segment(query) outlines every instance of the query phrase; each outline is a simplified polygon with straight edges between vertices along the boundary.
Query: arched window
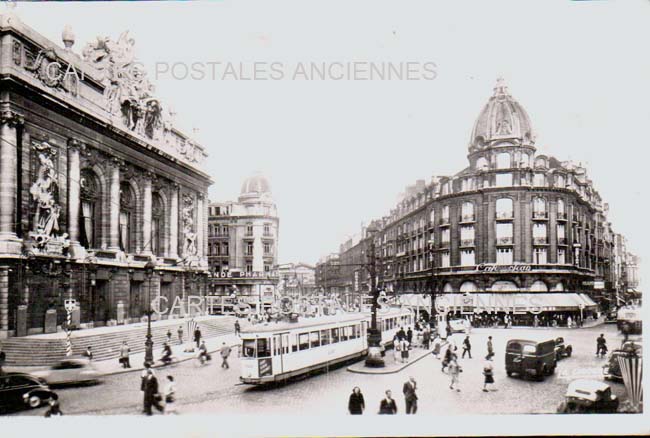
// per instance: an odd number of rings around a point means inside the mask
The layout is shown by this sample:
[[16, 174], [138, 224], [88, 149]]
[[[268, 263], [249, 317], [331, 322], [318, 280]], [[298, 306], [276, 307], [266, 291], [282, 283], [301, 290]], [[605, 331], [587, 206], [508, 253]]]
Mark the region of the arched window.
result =
[[565, 291], [563, 283], [560, 281], [553, 287], [553, 291]]
[[534, 176], [533, 181], [533, 185], [537, 187], [542, 187], [546, 186], [546, 175], [542, 173], [535, 173]]
[[513, 202], [511, 198], [499, 198], [496, 202], [496, 214], [497, 218], [513, 218]]
[[460, 288], [460, 292], [462, 293], [473, 292], [477, 292], [478, 288], [476, 284], [472, 281], [466, 281], [461, 284]]
[[476, 168], [480, 170], [485, 170], [489, 167], [487, 159], [485, 157], [481, 157], [477, 159], [476, 164]]
[[131, 186], [125, 182], [120, 183], [120, 205], [119, 228], [119, 235], [120, 249], [125, 252], [129, 253], [135, 251], [135, 229], [134, 225], [135, 211], [135, 197]]
[[496, 281], [492, 284], [491, 289], [491, 291], [499, 292], [503, 292], [503, 291], [507, 292], [518, 291], [518, 287], [517, 286], [514, 282], [510, 281]]
[[565, 211], [565, 204], [563, 200], [562, 199], [558, 199], [557, 204], [557, 210], [559, 214], [564, 215]]
[[535, 197], [533, 200], [533, 211], [535, 215], [544, 215], [546, 211], [546, 202], [544, 198], [540, 197]]
[[453, 292], [453, 288], [451, 284], [452, 283], [446, 282], [443, 288], [443, 292], [445, 293], [449, 293]]
[[163, 235], [164, 213], [162, 200], [159, 193], [153, 193], [152, 198], [152, 207], [151, 240], [151, 247], [152, 253], [156, 256], [163, 256]]
[[562, 188], [566, 187], [565, 186], [565, 179], [563, 175], [559, 174], [555, 176], [555, 187]]
[[542, 281], [538, 280], [531, 285], [529, 289], [530, 291], [541, 292], [547, 292], [548, 290], [547, 284]]
[[449, 207], [448, 205], [444, 205], [442, 209], [442, 221], [444, 222], [448, 222], [449, 220]]
[[521, 158], [520, 167], [524, 168], [528, 168], [530, 165], [530, 159], [528, 154], [524, 153], [522, 153]]
[[499, 169], [506, 169], [511, 167], [511, 157], [509, 153], [499, 153], [496, 158], [496, 162], [498, 170]]
[[541, 157], [539, 157], [535, 159], [535, 167], [544, 168], [548, 167], [547, 166], [547, 163], [545, 158]]
[[474, 218], [474, 204], [471, 202], [464, 202], [462, 205], [461, 209], [462, 219], [465, 220], [473, 220]]
[[86, 248], [97, 248], [99, 245], [98, 233], [101, 214], [101, 198], [100, 187], [97, 176], [92, 170], [84, 169], [81, 173], [80, 183], [81, 193], [80, 192], [81, 205], [79, 221], [80, 237], [80, 244]]

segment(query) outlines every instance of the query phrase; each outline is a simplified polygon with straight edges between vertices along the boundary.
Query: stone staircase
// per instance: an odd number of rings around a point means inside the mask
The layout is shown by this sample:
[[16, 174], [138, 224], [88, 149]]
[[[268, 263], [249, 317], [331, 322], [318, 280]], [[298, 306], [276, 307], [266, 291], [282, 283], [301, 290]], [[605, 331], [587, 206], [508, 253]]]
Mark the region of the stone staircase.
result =
[[[88, 346], [92, 347], [94, 361], [99, 361], [119, 358], [119, 348], [126, 339], [133, 355], [145, 351], [146, 325], [139, 325], [132, 328], [122, 326], [113, 331], [108, 331], [104, 328], [98, 333], [91, 333], [96, 329], [91, 329], [72, 332], [73, 355], [82, 354]], [[66, 341], [65, 336], [47, 337], [38, 335], [34, 336], [9, 338], [1, 341], [2, 351], [6, 352], [6, 366], [48, 366], [65, 357]], [[187, 322], [181, 320], [152, 324], [152, 339], [154, 343], [154, 352], [160, 349], [167, 339], [166, 334], [169, 329], [172, 334], [172, 347], [178, 343], [177, 330], [178, 326], [182, 324], [184, 332], [184, 344], [189, 343], [194, 333], [188, 333]], [[204, 339], [234, 333], [234, 325], [235, 317], [228, 317], [221, 316], [197, 320]]]

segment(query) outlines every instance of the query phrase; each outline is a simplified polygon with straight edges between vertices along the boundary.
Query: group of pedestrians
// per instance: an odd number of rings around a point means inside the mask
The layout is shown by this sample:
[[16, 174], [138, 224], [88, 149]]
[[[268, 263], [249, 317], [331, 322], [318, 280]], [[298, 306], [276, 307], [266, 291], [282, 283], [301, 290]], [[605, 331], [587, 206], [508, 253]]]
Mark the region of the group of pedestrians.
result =
[[[146, 363], [141, 378], [141, 390], [143, 393], [143, 413], [148, 416], [153, 415], [153, 408], [162, 413], [169, 414], [176, 413], [175, 403], [176, 395], [176, 384], [172, 375], [166, 375], [167, 382], [161, 394], [158, 381], [153, 369]], [[164, 400], [164, 406], [162, 403]]]
[[[449, 343], [443, 357], [441, 371], [450, 375], [450, 383], [449, 388], [457, 392], [461, 392], [460, 385], [460, 375], [463, 371], [462, 367], [459, 363], [458, 352], [458, 346]], [[494, 349], [492, 341], [492, 336], [488, 336], [487, 345], [487, 354], [485, 358], [485, 363], [483, 367], [482, 373], [484, 377], [483, 392], [489, 392], [488, 385], [494, 385], [494, 375], [492, 363], [492, 359], [494, 356]], [[471, 355], [472, 345], [468, 334], [463, 341], [462, 345], [463, 351], [461, 358], [463, 360], [467, 354], [469, 359], [472, 359], [472, 353]], [[434, 347], [434, 357], [439, 358]]]
[[[417, 411], [417, 405], [418, 397], [416, 392], [417, 388], [417, 382], [412, 376], [403, 384], [403, 392], [405, 403], [405, 410], [406, 414], [415, 414]], [[366, 408], [365, 399], [359, 387], [354, 387], [348, 401], [348, 410], [351, 415], [362, 415]], [[380, 401], [378, 414], [383, 415], [388, 415], [397, 414], [398, 410], [396, 401], [393, 399], [391, 390], [386, 390], [384, 398]]]

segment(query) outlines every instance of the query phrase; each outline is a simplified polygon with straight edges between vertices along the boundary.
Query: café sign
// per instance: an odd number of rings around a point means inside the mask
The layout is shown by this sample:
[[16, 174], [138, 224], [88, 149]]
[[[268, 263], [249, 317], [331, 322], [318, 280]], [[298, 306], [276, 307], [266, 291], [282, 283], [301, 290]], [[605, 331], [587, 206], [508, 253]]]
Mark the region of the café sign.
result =
[[531, 265], [527, 264], [514, 264], [508, 265], [486, 264], [480, 264], [476, 266], [476, 270], [482, 272], [492, 273], [517, 272], [530, 272], [532, 269]]

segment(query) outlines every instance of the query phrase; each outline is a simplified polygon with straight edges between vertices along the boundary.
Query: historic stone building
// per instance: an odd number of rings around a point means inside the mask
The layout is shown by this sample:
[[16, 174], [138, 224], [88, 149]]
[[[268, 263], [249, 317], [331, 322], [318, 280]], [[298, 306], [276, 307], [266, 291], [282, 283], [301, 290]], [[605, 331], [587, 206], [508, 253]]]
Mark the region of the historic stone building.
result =
[[208, 235], [208, 258], [211, 271], [209, 293], [214, 296], [230, 296], [234, 290], [240, 299], [259, 310], [258, 304], [262, 301], [264, 307], [269, 307], [275, 295], [275, 287], [278, 283], [277, 266], [277, 256], [279, 232], [279, 220], [276, 206], [272, 197], [270, 185], [266, 178], [259, 174], [255, 174], [244, 181], [237, 201], [219, 203], [211, 202], [209, 206]]
[[279, 289], [279, 293], [296, 298], [308, 296], [315, 293], [315, 270], [314, 266], [301, 262], [296, 263], [287, 263], [278, 265]]
[[[602, 300], [615, 289], [612, 254], [615, 236], [607, 219], [608, 206], [601, 199], [582, 166], [538, 153], [531, 122], [525, 110], [510, 94], [501, 79], [494, 89], [494, 93], [478, 116], [471, 134], [468, 150], [468, 167], [450, 177], [433, 177], [430, 183], [420, 180], [415, 186], [409, 187], [400, 201], [388, 215], [364, 228], [359, 242], [351, 247], [342, 248], [336, 263], [341, 272], [347, 272], [343, 285], [351, 292], [356, 281], [367, 285], [367, 268], [355, 266], [366, 262], [370, 238], [375, 240], [380, 286], [391, 292], [402, 294], [429, 294], [433, 288], [439, 293], [586, 292], [594, 299]], [[316, 272], [325, 272], [327, 268], [318, 264]]]
[[207, 266], [207, 190], [212, 181], [202, 168], [206, 150], [173, 127], [172, 115], [155, 95], [153, 87], [133, 57], [134, 40], [125, 32], [117, 40], [101, 37], [85, 46], [81, 54], [74, 50], [74, 33], [67, 27], [62, 34], [64, 48], [48, 40], [11, 15], [3, 15], [0, 22], [0, 337], [54, 331], [66, 320], [65, 301], [72, 303], [73, 325], [82, 327], [127, 323], [141, 320], [150, 300], [162, 294], [170, 304], [178, 297], [203, 294]]

